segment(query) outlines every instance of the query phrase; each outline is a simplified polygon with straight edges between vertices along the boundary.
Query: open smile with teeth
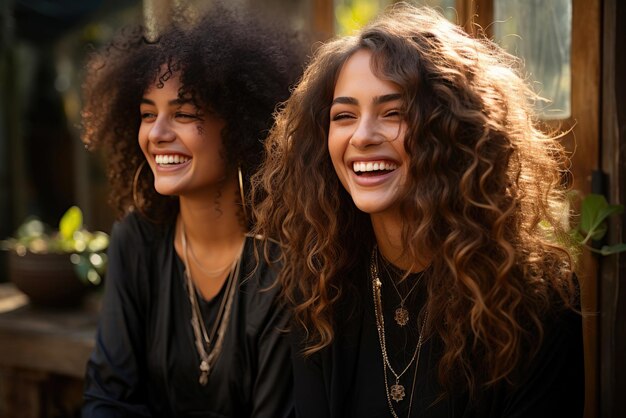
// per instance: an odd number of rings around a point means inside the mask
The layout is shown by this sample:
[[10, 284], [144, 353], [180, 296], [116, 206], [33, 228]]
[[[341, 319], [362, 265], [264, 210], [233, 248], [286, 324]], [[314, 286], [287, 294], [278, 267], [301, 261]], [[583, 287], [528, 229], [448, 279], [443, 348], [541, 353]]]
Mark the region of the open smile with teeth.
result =
[[368, 174], [370, 175], [385, 174], [392, 171], [397, 169], [398, 165], [395, 163], [387, 161], [370, 161], [366, 162], [353, 162], [353, 171], [358, 175]]
[[165, 166], [166, 165], [172, 165], [181, 164], [185, 163], [191, 159], [186, 156], [180, 155], [176, 155], [155, 155], [155, 160], [156, 164]]

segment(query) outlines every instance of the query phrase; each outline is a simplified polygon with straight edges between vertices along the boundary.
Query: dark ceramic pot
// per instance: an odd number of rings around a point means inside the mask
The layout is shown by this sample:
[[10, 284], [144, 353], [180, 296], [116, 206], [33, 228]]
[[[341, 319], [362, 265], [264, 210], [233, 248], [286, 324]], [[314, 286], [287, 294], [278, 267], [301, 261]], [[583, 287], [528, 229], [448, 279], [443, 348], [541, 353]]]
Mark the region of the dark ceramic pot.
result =
[[37, 254], [29, 252], [22, 256], [11, 250], [8, 257], [8, 268], [10, 280], [23, 292], [28, 296], [33, 304], [51, 307], [65, 307], [76, 306], [82, 302], [88, 288], [77, 276], [69, 254]]

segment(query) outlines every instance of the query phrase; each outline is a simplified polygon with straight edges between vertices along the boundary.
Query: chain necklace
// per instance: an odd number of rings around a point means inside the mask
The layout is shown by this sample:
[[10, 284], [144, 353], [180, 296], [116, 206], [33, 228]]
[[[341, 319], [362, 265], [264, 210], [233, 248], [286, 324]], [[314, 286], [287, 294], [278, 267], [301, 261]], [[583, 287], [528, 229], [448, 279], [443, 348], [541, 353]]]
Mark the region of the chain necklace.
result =
[[[389, 360], [387, 350], [381, 292], [382, 284], [378, 276], [378, 270], [376, 253], [378, 248], [374, 247], [372, 254], [370, 268], [374, 301], [375, 314], [379, 339], [383, 360], [384, 381], [388, 405], [391, 413], [394, 418], [398, 418], [392, 403], [392, 399], [396, 402], [402, 401], [406, 395], [406, 391], [404, 386], [400, 384], [400, 379], [412, 365], [416, 361], [408, 413], [409, 418], [412, 407], [413, 397], [415, 382], [421, 349], [423, 342], [423, 333], [428, 317], [428, 311], [426, 311], [419, 333], [418, 341], [413, 356], [408, 364], [401, 373], [397, 373], [392, 366]], [[387, 374], [387, 370], [391, 371], [395, 379], [395, 384], [389, 385]]]
[[233, 263], [230, 262], [224, 266], [217, 268], [219, 269], [210, 270], [205, 268], [198, 259], [190, 242], [188, 245], [188, 251], [191, 256], [191, 259], [198, 268], [207, 276], [211, 278], [217, 278], [223, 275], [227, 270], [227, 269], [232, 268]]
[[[191, 271], [188, 264], [188, 247], [186, 235], [183, 223], [181, 221], [181, 235], [183, 258], [188, 295], [192, 309], [191, 325], [194, 333], [196, 349], [201, 360], [199, 367], [200, 372], [199, 383], [204, 387], [208, 382], [208, 378], [216, 361], [222, 349], [226, 329], [230, 319], [231, 310], [237, 282], [239, 275], [241, 264], [241, 257], [245, 243], [245, 240], [232, 264], [225, 284], [226, 288], [210, 336], [208, 333], [199, 306], [197, 291], [191, 276]], [[211, 350], [210, 348], [213, 341], [215, 342]]]
[[397, 324], [402, 327], [406, 326], [410, 320], [408, 308], [406, 310], [405, 303], [407, 299], [420, 282], [424, 274], [425, 270], [424, 270], [418, 274], [420, 275], [416, 278], [414, 283], [407, 294], [403, 298], [395, 283], [393, 276], [389, 270], [388, 263], [381, 254], [380, 256], [383, 257], [383, 265], [391, 282], [393, 287], [397, 294], [400, 299], [400, 306], [395, 310], [394, 315], [394, 319]]

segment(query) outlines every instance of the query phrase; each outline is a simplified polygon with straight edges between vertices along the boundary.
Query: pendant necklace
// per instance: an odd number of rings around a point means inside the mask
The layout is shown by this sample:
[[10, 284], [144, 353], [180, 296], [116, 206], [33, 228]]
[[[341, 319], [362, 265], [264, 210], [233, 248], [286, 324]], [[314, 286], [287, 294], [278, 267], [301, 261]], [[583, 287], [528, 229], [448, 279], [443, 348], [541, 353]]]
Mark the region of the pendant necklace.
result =
[[[426, 311], [419, 331], [418, 341], [415, 350], [411, 359], [407, 366], [399, 373], [393, 368], [389, 360], [387, 349], [381, 292], [382, 284], [378, 276], [377, 249], [373, 249], [370, 266], [376, 323], [383, 361], [384, 382], [388, 404], [391, 413], [394, 418], [399, 418], [391, 401], [400, 402], [406, 397], [406, 389], [400, 382], [401, 378], [412, 365], [415, 361], [415, 377], [419, 363], [420, 354], [423, 343], [423, 334], [428, 318], [428, 311]], [[395, 383], [390, 386], [388, 381], [387, 370], [389, 370], [395, 378]], [[409, 406], [409, 417], [412, 406], [415, 378], [411, 390], [411, 394]]]
[[230, 316], [238, 278], [240, 273], [241, 261], [245, 240], [232, 263], [225, 284], [225, 291], [210, 335], [208, 334], [199, 305], [197, 291], [192, 279], [188, 261], [188, 254], [189, 248], [183, 223], [181, 221], [181, 237], [183, 261], [185, 268], [185, 274], [188, 296], [190, 301], [192, 314], [191, 323], [194, 335], [196, 349], [200, 359], [199, 369], [200, 373], [199, 380], [200, 385], [205, 386], [208, 382], [209, 375], [221, 352], [227, 327], [230, 321]]
[[[394, 315], [394, 320], [401, 328], [407, 325], [410, 319], [408, 308], [407, 310], [404, 304], [413, 291], [418, 285], [422, 278], [424, 274], [425, 270], [419, 273], [419, 276], [414, 279], [414, 283], [407, 294], [403, 298], [396, 285], [394, 278], [395, 274], [391, 275], [393, 274], [389, 271], [388, 263], [381, 254], [380, 256], [383, 257], [383, 265], [391, 282], [393, 287], [397, 294], [400, 299], [400, 306], [395, 310]], [[393, 270], [395, 268], [390, 266]]]

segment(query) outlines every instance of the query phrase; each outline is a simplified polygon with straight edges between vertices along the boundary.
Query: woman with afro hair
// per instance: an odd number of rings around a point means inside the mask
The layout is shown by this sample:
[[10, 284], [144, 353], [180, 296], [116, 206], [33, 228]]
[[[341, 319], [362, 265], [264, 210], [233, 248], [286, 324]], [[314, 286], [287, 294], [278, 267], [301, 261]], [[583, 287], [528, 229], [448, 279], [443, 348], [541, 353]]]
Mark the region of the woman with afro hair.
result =
[[563, 151], [557, 139], [539, 131], [532, 107], [535, 96], [519, 73], [519, 62], [490, 41], [472, 37], [432, 9], [397, 4], [355, 35], [331, 41], [317, 50], [303, 77], [279, 115], [266, 144], [267, 160], [253, 182], [256, 195], [264, 199], [256, 208], [256, 231], [276, 239], [280, 245], [282, 295], [293, 304], [294, 378], [296, 412], [299, 417], [418, 417], [423, 418], [582, 417], [584, 388], [581, 320], [571, 254], [564, 223]]
[[276, 271], [255, 256], [261, 239], [250, 234], [249, 177], [258, 167], [263, 153], [263, 141], [269, 131], [277, 105], [286, 100], [303, 67], [305, 44], [297, 34], [248, 14], [216, 5], [192, 23], [176, 20], [153, 41], [143, 28], [127, 31], [89, 59], [84, 86], [83, 139], [89, 148], [103, 149], [107, 160], [112, 203], [121, 218], [112, 229], [105, 291], [95, 348], [87, 364], [83, 414], [88, 417], [146, 416], [243, 417], [284, 417], [293, 413], [291, 362], [289, 344], [285, 339], [286, 311], [277, 299]]

